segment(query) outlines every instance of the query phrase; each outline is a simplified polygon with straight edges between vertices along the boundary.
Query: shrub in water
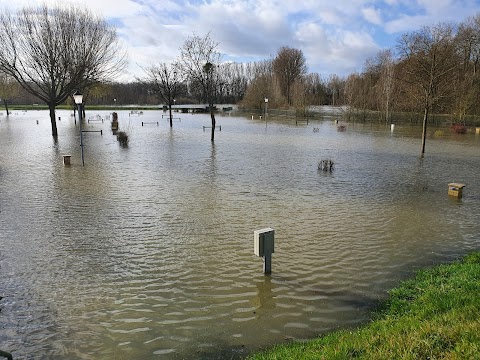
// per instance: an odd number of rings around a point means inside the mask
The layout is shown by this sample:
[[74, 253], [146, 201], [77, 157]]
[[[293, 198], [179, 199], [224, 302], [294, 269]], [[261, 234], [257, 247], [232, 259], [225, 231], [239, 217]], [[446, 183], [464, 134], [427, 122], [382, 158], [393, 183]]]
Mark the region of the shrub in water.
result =
[[122, 131], [121, 131], [117, 133], [117, 139], [122, 146], [127, 146], [128, 144], [128, 137], [126, 133]]

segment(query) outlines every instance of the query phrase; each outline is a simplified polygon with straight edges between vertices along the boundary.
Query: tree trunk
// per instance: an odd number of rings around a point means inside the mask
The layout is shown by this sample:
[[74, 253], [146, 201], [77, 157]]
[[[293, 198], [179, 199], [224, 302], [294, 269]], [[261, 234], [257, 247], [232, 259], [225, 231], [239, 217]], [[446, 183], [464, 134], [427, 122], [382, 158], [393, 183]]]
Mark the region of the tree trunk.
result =
[[211, 142], [214, 142], [214, 138], [216, 122], [214, 113], [213, 104], [209, 104], [210, 110], [211, 121], [212, 125], [211, 132]]
[[290, 107], [292, 104], [290, 90], [290, 83], [288, 82], [289, 80], [287, 82], [287, 105]]
[[55, 112], [55, 105], [51, 104], [48, 104], [50, 115], [51, 124], [52, 128], [52, 136], [56, 138], [58, 135], [57, 127], [56, 123]]
[[7, 100], [5, 98], [4, 100], [4, 104], [6, 111], [7, 118], [9, 116], [9, 112]]
[[389, 119], [390, 121], [389, 116], [389, 100], [387, 100], [386, 103], [386, 123], [387, 125], [390, 123]]
[[427, 129], [427, 123], [429, 111], [429, 107], [428, 100], [427, 98], [425, 105], [423, 121], [422, 140], [422, 146], [421, 157], [423, 158], [425, 152], [425, 148]]
[[172, 106], [170, 102], [169, 103], [169, 113], [170, 125], [171, 129], [173, 127], [172, 114]]

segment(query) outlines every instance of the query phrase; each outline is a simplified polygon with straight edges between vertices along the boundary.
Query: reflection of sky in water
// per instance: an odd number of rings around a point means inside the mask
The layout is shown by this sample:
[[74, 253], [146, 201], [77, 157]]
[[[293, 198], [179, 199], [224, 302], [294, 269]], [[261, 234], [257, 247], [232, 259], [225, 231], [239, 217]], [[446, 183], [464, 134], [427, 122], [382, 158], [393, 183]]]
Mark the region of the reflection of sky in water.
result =
[[[109, 129], [109, 121], [85, 123], [86, 130], [104, 129], [103, 134], [85, 133], [85, 167], [80, 166], [79, 134], [68, 111], [58, 111], [59, 142], [53, 142], [47, 111], [30, 111], [0, 118], [0, 270], [2, 347], [20, 358], [33, 353], [53, 359], [76, 358], [95, 355], [101, 358], [238, 358], [255, 349], [292, 338], [308, 338], [340, 326], [354, 325], [368, 317], [367, 310], [386, 295], [386, 290], [420, 266], [451, 259], [479, 246], [480, 187], [477, 170], [480, 162], [479, 137], [472, 134], [460, 137], [447, 131], [443, 138], [428, 137], [426, 158], [419, 159], [420, 129], [396, 125], [393, 135], [386, 126], [347, 125], [347, 132], [338, 132], [333, 121], [294, 125], [283, 120], [256, 120], [218, 115], [215, 145], [210, 142], [208, 115], [181, 114], [171, 130], [161, 112], [147, 111], [142, 115], [129, 116], [127, 111], [119, 111], [120, 128], [129, 134], [129, 148], [121, 148]], [[253, 231], [266, 227], [275, 228], [275, 253], [272, 258], [272, 277], [263, 276], [262, 259], [253, 255]], [[465, 182], [464, 198], [459, 201], [446, 196], [448, 182]], [[332, 174], [317, 170], [318, 161], [331, 158], [336, 164]], [[72, 154], [72, 166], [62, 166], [63, 154]], [[106, 116], [107, 112], [86, 114]]]

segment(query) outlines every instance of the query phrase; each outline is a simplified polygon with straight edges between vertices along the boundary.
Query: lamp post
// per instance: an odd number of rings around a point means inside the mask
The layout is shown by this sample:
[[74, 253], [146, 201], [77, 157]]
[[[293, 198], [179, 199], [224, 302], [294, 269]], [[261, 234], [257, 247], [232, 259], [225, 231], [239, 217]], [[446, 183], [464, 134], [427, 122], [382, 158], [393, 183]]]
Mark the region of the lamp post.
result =
[[81, 152], [82, 166], [84, 166], [84, 157], [83, 140], [82, 119], [82, 110], [81, 108], [83, 100], [83, 95], [77, 90], [73, 95], [75, 103], [77, 106], [78, 116], [79, 114], [80, 140]]
[[264, 102], [265, 100], [265, 121], [267, 125], [267, 118], [268, 102], [268, 98], [265, 97]]

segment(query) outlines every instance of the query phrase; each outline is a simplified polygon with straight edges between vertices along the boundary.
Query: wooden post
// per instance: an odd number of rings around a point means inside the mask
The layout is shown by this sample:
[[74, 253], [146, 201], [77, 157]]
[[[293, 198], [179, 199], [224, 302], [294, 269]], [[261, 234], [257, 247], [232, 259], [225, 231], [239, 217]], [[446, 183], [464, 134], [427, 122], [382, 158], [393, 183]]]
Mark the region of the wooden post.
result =
[[271, 274], [272, 270], [272, 265], [271, 267], [272, 259], [272, 254], [274, 251], [274, 231], [270, 229], [269, 231], [264, 233], [263, 236], [264, 238], [263, 242], [264, 250], [264, 274], [269, 275]]

